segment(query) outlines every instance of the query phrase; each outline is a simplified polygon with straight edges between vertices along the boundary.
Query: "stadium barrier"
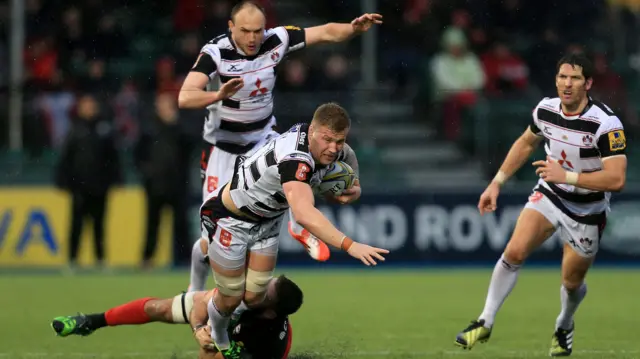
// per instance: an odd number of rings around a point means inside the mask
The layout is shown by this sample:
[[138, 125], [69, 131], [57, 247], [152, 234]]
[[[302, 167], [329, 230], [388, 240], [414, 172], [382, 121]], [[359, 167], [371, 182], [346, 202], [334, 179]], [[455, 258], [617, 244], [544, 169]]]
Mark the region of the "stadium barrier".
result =
[[[59, 267], [68, 264], [68, 239], [70, 224], [70, 198], [66, 193], [50, 187], [1, 187], [0, 192], [0, 267]], [[110, 193], [105, 222], [105, 264], [110, 267], [125, 267], [138, 266], [141, 261], [145, 227], [145, 200], [143, 191], [139, 188], [119, 188]], [[169, 220], [163, 220], [156, 254], [155, 263], [161, 266], [168, 265], [171, 259], [170, 232], [170, 217]], [[80, 265], [91, 265], [95, 263], [93, 248], [93, 235], [91, 222], [89, 219], [83, 230], [78, 260]]]
[[[501, 193], [496, 213], [480, 216], [476, 207], [479, 193], [443, 192], [429, 194], [365, 194], [358, 203], [347, 206], [332, 205], [319, 201], [319, 208], [334, 223], [347, 234], [359, 241], [392, 250], [384, 266], [486, 265], [494, 263], [510, 237], [518, 215], [530, 193]], [[67, 264], [68, 240], [70, 221], [70, 199], [66, 194], [50, 187], [3, 187], [0, 191], [0, 267], [59, 267]], [[144, 241], [145, 221], [145, 200], [143, 191], [135, 186], [112, 191], [107, 210], [105, 241], [106, 265], [114, 267], [139, 266]], [[617, 264], [636, 264], [640, 258], [640, 192], [627, 191], [613, 196], [612, 209], [598, 257], [598, 263]], [[353, 259], [338, 251], [333, 251], [331, 261], [320, 264], [309, 259], [302, 246], [288, 236], [285, 221], [280, 240], [279, 265], [322, 267], [334, 265], [359, 265]], [[163, 218], [155, 263], [160, 266], [171, 265], [171, 218]], [[527, 263], [552, 263], [557, 266], [561, 253], [561, 243], [557, 234], [535, 253]], [[80, 264], [89, 265], [95, 263], [91, 225], [86, 225], [83, 232], [79, 258]], [[199, 199], [194, 195], [190, 211], [193, 233], [199, 233], [198, 215]]]
[[[320, 209], [342, 230], [356, 240], [372, 245], [386, 248], [391, 251], [384, 265], [417, 266], [452, 265], [493, 265], [502, 252], [511, 235], [518, 216], [530, 193], [502, 193], [498, 199], [498, 211], [481, 217], [477, 209], [477, 203], [480, 193], [459, 193], [446, 191], [427, 195], [413, 194], [364, 195], [358, 203], [348, 206], [341, 206], [320, 204]], [[627, 192], [613, 195], [610, 217], [600, 247], [597, 264], [638, 264], [640, 257], [640, 192]], [[558, 265], [563, 248], [557, 232], [528, 260], [528, 264], [549, 264]], [[313, 265], [304, 252], [302, 247], [286, 235], [282, 235], [279, 264]], [[331, 262], [339, 264], [355, 263], [353, 259], [342, 253], [333, 252]]]

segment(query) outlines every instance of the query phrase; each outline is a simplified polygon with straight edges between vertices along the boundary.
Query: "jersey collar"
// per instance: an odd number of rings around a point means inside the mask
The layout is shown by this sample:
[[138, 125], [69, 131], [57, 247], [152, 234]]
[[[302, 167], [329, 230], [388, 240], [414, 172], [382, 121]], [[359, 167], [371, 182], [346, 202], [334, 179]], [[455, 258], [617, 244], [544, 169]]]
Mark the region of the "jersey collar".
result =
[[593, 104], [593, 99], [589, 96], [587, 96], [588, 101], [587, 104], [584, 109], [580, 113], [576, 113], [568, 114], [564, 113], [562, 108], [562, 104], [560, 101], [559, 108], [559, 114], [565, 119], [569, 120], [573, 120], [577, 119], [581, 117], [588, 112]]

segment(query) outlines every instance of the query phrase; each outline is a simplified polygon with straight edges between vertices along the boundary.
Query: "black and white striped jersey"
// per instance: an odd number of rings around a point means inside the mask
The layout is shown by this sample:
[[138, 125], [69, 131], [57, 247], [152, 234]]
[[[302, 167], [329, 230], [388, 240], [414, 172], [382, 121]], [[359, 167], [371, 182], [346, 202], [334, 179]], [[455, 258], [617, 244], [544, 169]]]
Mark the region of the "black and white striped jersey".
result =
[[[298, 181], [307, 183], [311, 186], [319, 183], [324, 175], [328, 166], [321, 166], [316, 164], [309, 150], [308, 134], [309, 124], [299, 124], [294, 126], [288, 131], [275, 138], [249, 156], [239, 156], [236, 162], [233, 177], [230, 185], [230, 195], [236, 207], [250, 216], [265, 220], [278, 217], [288, 210], [289, 205], [284, 194], [283, 184], [290, 181]], [[336, 160], [345, 160], [345, 149], [339, 153]], [[218, 195], [211, 193], [205, 202]]]
[[[568, 115], [563, 113], [560, 98], [544, 98], [535, 108], [533, 112], [533, 123], [529, 126], [536, 135], [544, 136], [544, 145], [546, 154], [552, 159], [558, 162], [565, 170], [580, 173], [586, 173], [602, 170], [602, 160], [612, 156], [625, 155], [626, 141], [623, 125], [620, 120], [609, 107], [590, 98], [587, 106], [580, 114]], [[594, 191], [565, 184], [552, 184], [540, 179], [536, 188], [552, 200], [565, 213], [579, 222], [586, 223], [598, 222], [600, 216], [609, 210], [610, 193]]]
[[217, 146], [225, 151], [237, 154], [245, 153], [270, 132], [275, 123], [275, 119], [272, 115], [273, 107], [273, 90], [276, 80], [275, 68], [287, 53], [301, 49], [305, 46], [305, 31], [292, 25], [265, 30], [264, 40], [257, 54], [253, 56], [246, 56], [235, 46], [230, 33], [218, 36], [204, 46], [192, 70], [208, 75], [210, 80], [207, 90], [217, 90], [225, 83], [234, 78], [243, 77], [244, 87], [230, 98], [211, 105], [207, 108], [208, 112], [205, 122], [203, 136], [206, 141]]

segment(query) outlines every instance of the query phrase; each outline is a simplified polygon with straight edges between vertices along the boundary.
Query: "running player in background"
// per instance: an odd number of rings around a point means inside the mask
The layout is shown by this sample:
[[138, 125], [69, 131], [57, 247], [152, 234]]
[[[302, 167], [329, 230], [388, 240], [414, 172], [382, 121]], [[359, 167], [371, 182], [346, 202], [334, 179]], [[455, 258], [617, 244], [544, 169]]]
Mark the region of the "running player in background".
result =
[[[287, 26], [267, 29], [264, 8], [252, 1], [242, 1], [232, 9], [229, 24], [229, 32], [216, 37], [203, 47], [191, 71], [185, 79], [179, 95], [180, 108], [201, 109], [207, 108], [208, 113], [204, 127], [204, 147], [201, 160], [201, 176], [203, 183], [203, 198], [230, 180], [236, 158], [264, 145], [269, 139], [277, 135], [272, 129], [276, 123], [273, 114], [273, 90], [276, 80], [274, 68], [287, 54], [316, 44], [344, 42], [366, 31], [375, 24], [381, 24], [382, 17], [377, 14], [365, 14], [348, 23], [331, 23], [303, 29], [293, 26]], [[197, 240], [193, 245], [190, 290], [203, 290], [207, 278], [208, 266], [204, 265], [200, 245]], [[341, 202], [348, 203], [358, 198], [361, 192], [358, 185], [345, 192]], [[316, 246], [324, 246], [310, 253], [328, 252], [328, 248], [321, 242], [315, 241]], [[303, 243], [308, 246], [315, 243]]]
[[[266, 298], [259, 309], [248, 310], [241, 308], [234, 313], [234, 319], [227, 330], [232, 339], [242, 342], [254, 359], [283, 359], [287, 357], [292, 343], [292, 331], [289, 316], [298, 311], [303, 301], [303, 293], [295, 283], [283, 275], [269, 281]], [[169, 298], [163, 299], [148, 297], [139, 299], [111, 308], [105, 312], [86, 315], [55, 317], [51, 325], [58, 336], [65, 337], [71, 335], [86, 336], [101, 328], [128, 325], [140, 325], [157, 322], [173, 324], [190, 324], [190, 315], [195, 303], [205, 303], [211, 299], [213, 292], [198, 291], [185, 293]], [[207, 335], [197, 340], [212, 345], [210, 337]]]
[[557, 63], [556, 85], [559, 98], [544, 98], [534, 109], [532, 122], [521, 137], [514, 143], [498, 173], [481, 196], [478, 206], [481, 214], [495, 211], [501, 185], [526, 162], [539, 144], [544, 141], [546, 160], [533, 162], [540, 179], [518, 220], [513, 234], [493, 272], [484, 309], [476, 321], [457, 335], [455, 344], [470, 349], [479, 341], [483, 342], [489, 339], [497, 312], [515, 285], [520, 268], [528, 256], [558, 229], [564, 242], [562, 264], [561, 311], [556, 320], [550, 351], [550, 356], [567, 356], [571, 354], [574, 335], [574, 315], [587, 292], [585, 277], [596, 256], [609, 209], [610, 192], [620, 192], [625, 184], [627, 161], [625, 153], [626, 139], [622, 123], [609, 107], [589, 97], [588, 92], [593, 84], [593, 66], [587, 58], [581, 55], [567, 55]]
[[323, 104], [315, 111], [311, 124], [296, 125], [261, 148], [248, 157], [242, 156], [237, 159], [232, 180], [207, 197], [200, 211], [204, 237], [209, 239], [208, 255], [218, 291], [214, 295], [205, 308], [194, 307], [193, 318], [195, 324], [205, 324], [208, 315], [212, 323], [211, 337], [217, 348], [228, 358], [244, 358], [245, 352], [226, 333], [231, 314], [243, 300], [249, 308], [256, 306], [263, 300], [266, 286], [276, 265], [279, 234], [284, 214], [290, 207], [298, 222], [312, 234], [333, 247], [340, 248], [367, 265], [376, 265], [376, 260], [385, 260], [382, 255], [389, 251], [353, 241], [334, 227], [315, 206], [311, 183], [321, 180], [327, 166], [334, 162], [344, 145], [350, 126], [350, 119], [346, 111], [336, 103]]

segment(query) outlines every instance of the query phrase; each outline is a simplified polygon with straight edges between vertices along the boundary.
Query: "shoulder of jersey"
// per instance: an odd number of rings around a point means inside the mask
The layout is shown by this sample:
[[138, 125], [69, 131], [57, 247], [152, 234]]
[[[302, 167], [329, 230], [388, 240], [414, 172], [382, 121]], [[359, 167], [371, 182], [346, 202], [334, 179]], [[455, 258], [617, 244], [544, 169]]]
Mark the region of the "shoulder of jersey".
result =
[[209, 45], [216, 45], [220, 46], [222, 45], [226, 45], [225, 43], [229, 41], [224, 41], [228, 39], [228, 35], [225, 33], [215, 37], [206, 44]]
[[595, 116], [597, 120], [605, 121], [612, 117], [616, 117], [616, 115], [612, 109], [605, 104], [601, 102], [592, 100], [592, 105], [591, 109], [587, 112], [586, 116]]
[[307, 124], [299, 124], [294, 126], [277, 138], [276, 143], [276, 153], [279, 160], [289, 157], [303, 159], [310, 162], [310, 155], [308, 151], [308, 134], [307, 130], [308, 126]]
[[560, 98], [558, 97], [551, 98], [549, 97], [545, 97], [539, 102], [538, 107], [542, 107], [549, 108], [549, 109], [557, 111], [557, 109], [560, 104]]

